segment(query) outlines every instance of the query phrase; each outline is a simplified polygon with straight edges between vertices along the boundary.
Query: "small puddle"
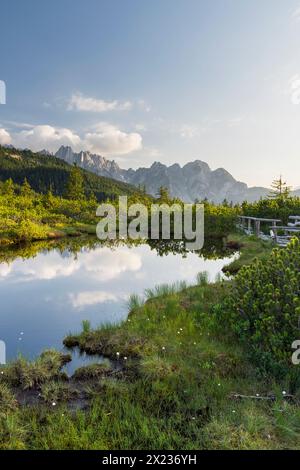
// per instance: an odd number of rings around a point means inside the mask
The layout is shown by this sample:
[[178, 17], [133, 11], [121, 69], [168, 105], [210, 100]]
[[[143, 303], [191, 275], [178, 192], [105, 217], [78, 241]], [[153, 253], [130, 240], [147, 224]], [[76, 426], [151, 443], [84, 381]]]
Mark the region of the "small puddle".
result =
[[97, 355], [88, 355], [84, 352], [79, 351], [76, 347], [72, 350], [64, 349], [63, 353], [70, 354], [72, 357], [72, 361], [68, 363], [64, 366], [63, 370], [70, 378], [74, 374], [75, 370], [79, 368], [94, 364], [101, 364], [108, 361], [103, 356]]

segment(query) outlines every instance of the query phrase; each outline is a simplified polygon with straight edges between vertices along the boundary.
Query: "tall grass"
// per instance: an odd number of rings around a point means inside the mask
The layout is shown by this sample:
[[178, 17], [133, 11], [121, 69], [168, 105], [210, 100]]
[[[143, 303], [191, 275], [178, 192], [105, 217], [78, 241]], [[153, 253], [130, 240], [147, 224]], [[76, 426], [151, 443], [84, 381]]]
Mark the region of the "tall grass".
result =
[[199, 272], [196, 277], [196, 281], [198, 286], [206, 286], [208, 284], [209, 280], [209, 275], [207, 271], [201, 271], [203, 272]]
[[131, 294], [128, 300], [127, 305], [129, 311], [133, 311], [137, 309], [142, 307], [144, 305], [144, 301], [142, 297], [136, 294]]
[[178, 281], [178, 282], [171, 284], [163, 284], [155, 286], [152, 290], [151, 288], [145, 290], [145, 295], [147, 300], [153, 299], [159, 297], [165, 297], [176, 294], [186, 289], [187, 289], [188, 285], [187, 285], [186, 281]]
[[82, 320], [82, 329], [84, 333], [87, 333], [91, 331], [91, 324], [89, 320]]

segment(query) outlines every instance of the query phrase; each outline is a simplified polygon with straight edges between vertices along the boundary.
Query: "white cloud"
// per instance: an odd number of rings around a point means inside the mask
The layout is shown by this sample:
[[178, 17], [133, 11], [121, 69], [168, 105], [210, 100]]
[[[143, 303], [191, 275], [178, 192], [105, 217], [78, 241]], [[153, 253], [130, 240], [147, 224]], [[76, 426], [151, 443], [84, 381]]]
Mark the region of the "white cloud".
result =
[[91, 97], [87, 97], [80, 93], [74, 93], [71, 97], [68, 103], [68, 110], [75, 110], [89, 112], [94, 112], [98, 113], [110, 111], [115, 110], [127, 110], [131, 109], [132, 105], [131, 101], [119, 102], [118, 100], [108, 101]]
[[142, 261], [140, 255], [124, 248], [119, 248], [116, 252], [106, 247], [101, 247], [92, 251], [79, 253], [75, 260], [72, 255], [63, 257], [59, 253], [54, 251], [49, 254], [40, 253], [31, 263], [24, 263], [22, 259], [17, 259], [10, 265], [0, 265], [0, 279], [7, 277], [12, 276], [14, 282], [24, 282], [34, 280], [48, 280], [78, 275], [80, 278], [93, 279], [99, 282], [107, 282], [117, 278], [123, 273], [128, 273], [138, 272], [142, 267]]
[[30, 148], [31, 150], [38, 151], [45, 148], [53, 152], [57, 150], [60, 145], [70, 145], [75, 149], [79, 149], [81, 145], [81, 140], [79, 136], [70, 129], [54, 127], [49, 125], [37, 125], [31, 129], [22, 131], [14, 135], [14, 146], [22, 148]]
[[2, 263], [1, 265], [0, 263], [0, 279], [6, 277], [11, 273], [12, 269], [11, 265]]
[[[80, 267], [78, 263], [73, 259], [64, 259], [57, 253], [54, 252], [50, 255], [40, 254], [31, 264], [25, 263], [21, 259], [17, 259], [10, 267], [10, 270], [6, 273], [5, 268], [0, 275], [0, 276], [13, 275], [14, 281], [17, 282], [23, 282], [35, 280], [51, 280], [60, 277], [68, 277], [73, 275]], [[47, 259], [47, 262], [44, 260]]]
[[107, 123], [99, 123], [94, 129], [93, 131], [86, 134], [84, 139], [85, 147], [91, 150], [91, 151], [100, 153], [103, 155], [123, 155], [142, 148], [142, 136], [138, 133], [135, 132], [131, 133], [126, 133], [115, 126]]
[[7, 145], [11, 143], [11, 137], [10, 135], [5, 129], [1, 128], [0, 129], [0, 145]]
[[88, 274], [92, 274], [98, 281], [110, 281], [116, 278], [121, 274], [125, 272], [136, 272], [140, 270], [142, 266], [141, 257], [136, 253], [120, 248], [115, 252], [106, 247], [104, 247], [82, 255], [80, 262]]
[[74, 293], [69, 294], [70, 300], [74, 308], [81, 308], [87, 306], [103, 303], [110, 301], [114, 302], [118, 300], [117, 296], [111, 293], [103, 291], [85, 291], [77, 294], [72, 294]]
[[67, 128], [61, 128], [48, 125], [38, 125], [25, 128], [21, 130], [15, 130], [11, 135], [3, 129], [0, 129], [0, 144], [8, 144], [12, 142], [15, 147], [20, 148], [28, 148], [34, 151], [39, 151], [45, 148], [52, 152], [56, 152], [61, 145], [70, 145], [74, 151], [87, 150], [109, 156], [116, 155], [124, 155], [142, 148], [142, 136], [136, 132], [129, 133], [121, 130], [116, 126], [102, 122], [93, 127], [90, 131], [81, 136], [72, 130]]

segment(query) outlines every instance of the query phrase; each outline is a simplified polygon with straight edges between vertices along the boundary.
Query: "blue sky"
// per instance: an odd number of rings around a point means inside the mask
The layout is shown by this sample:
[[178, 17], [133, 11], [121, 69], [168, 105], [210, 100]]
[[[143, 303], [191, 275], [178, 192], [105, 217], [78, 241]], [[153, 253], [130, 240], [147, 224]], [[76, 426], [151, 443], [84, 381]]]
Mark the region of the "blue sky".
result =
[[63, 144], [70, 144], [75, 150], [88, 149], [114, 159], [123, 167], [150, 166], [155, 159], [170, 165], [175, 162], [182, 164], [195, 159], [205, 160], [212, 168], [224, 167], [237, 178], [251, 185], [267, 185], [281, 173], [292, 186], [300, 185], [300, 0], [92, 0], [28, 1], [1, 0], [0, 11], [0, 79], [7, 83], [7, 105], [0, 105], [0, 142], [39, 150], [45, 147], [53, 151]]

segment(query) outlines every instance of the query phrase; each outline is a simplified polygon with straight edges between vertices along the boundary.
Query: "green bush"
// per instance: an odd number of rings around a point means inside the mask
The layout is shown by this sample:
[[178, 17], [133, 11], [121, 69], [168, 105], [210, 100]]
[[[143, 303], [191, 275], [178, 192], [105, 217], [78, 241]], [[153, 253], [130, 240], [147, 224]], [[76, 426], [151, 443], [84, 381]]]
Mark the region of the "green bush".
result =
[[296, 215], [300, 213], [300, 197], [289, 197], [284, 199], [281, 198], [271, 199], [266, 198], [252, 203], [248, 202], [244, 202], [241, 206], [242, 214], [248, 216], [266, 218], [272, 218], [281, 219], [284, 226], [289, 222], [289, 216]]
[[274, 249], [267, 260], [261, 261], [256, 260], [253, 264], [242, 268], [233, 281], [230, 293], [224, 303], [216, 306], [214, 312], [215, 323], [222, 332], [232, 333], [241, 340], [263, 368], [271, 368], [275, 371], [282, 373], [291, 367], [292, 342], [300, 337], [300, 332], [298, 328], [300, 313], [300, 243], [298, 239], [293, 239], [286, 249]]
[[204, 203], [205, 216], [204, 214], [204, 223], [205, 233], [212, 237], [223, 237], [236, 230], [237, 216], [239, 214], [239, 210], [237, 207], [233, 207], [225, 205], [215, 205], [206, 201]]
[[51, 228], [45, 225], [43, 226], [37, 223], [31, 221], [27, 219], [23, 219], [19, 224], [17, 228], [14, 232], [14, 239], [21, 242], [24, 241], [29, 241], [33, 240], [44, 239], [47, 235]]

